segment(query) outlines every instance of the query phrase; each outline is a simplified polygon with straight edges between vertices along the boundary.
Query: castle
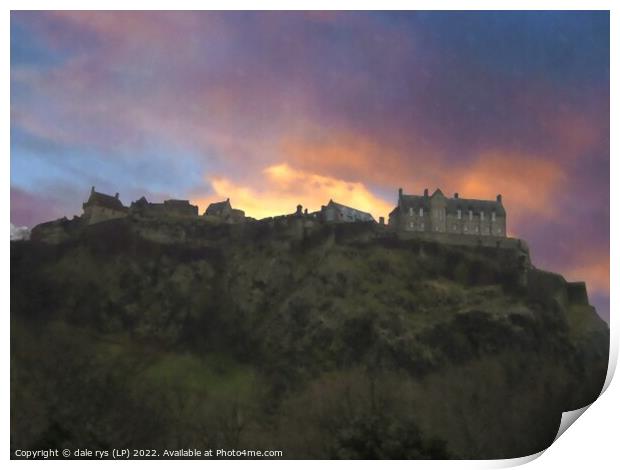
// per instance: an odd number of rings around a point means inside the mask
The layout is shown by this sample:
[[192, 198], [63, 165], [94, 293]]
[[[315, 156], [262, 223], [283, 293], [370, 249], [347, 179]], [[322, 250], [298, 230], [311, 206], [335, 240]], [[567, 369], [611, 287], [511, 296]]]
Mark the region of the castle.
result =
[[506, 237], [506, 212], [502, 203], [502, 196], [498, 194], [495, 201], [460, 198], [457, 192], [452, 198], [448, 198], [437, 188], [431, 196], [426, 188], [423, 195], [407, 195], [399, 188], [397, 206], [389, 215], [389, 226], [399, 231], [454, 234], [463, 235]]
[[[431, 237], [439, 241], [462, 243], [498, 243], [499, 238], [506, 238], [506, 214], [501, 195], [497, 195], [496, 200], [461, 199], [456, 192], [452, 198], [447, 197], [437, 188], [430, 196], [427, 188], [422, 195], [407, 195], [399, 188], [397, 206], [390, 212], [387, 227], [382, 216], [378, 224], [370, 213], [346, 206], [331, 200], [318, 211], [310, 213], [299, 204], [295, 213], [263, 219], [260, 221], [288, 225], [292, 223], [308, 228], [320, 224], [366, 223], [378, 225], [383, 230], [405, 237]], [[256, 221], [246, 216], [243, 210], [233, 208], [229, 199], [210, 204], [200, 217], [198, 207], [187, 200], [170, 199], [159, 203], [151, 203], [143, 196], [128, 207], [123, 205], [117, 193], [113, 196], [98, 192], [92, 187], [88, 200], [83, 205], [83, 215], [76, 223], [91, 225], [110, 220], [128, 217], [175, 220], [201, 220], [215, 223], [236, 224]], [[49, 223], [51, 228], [59, 224]]]
[[222, 221], [232, 223], [238, 223], [243, 222], [245, 218], [245, 214], [243, 210], [237, 209], [232, 208], [229, 197], [224, 201], [218, 202], [210, 204], [207, 208], [204, 215], [207, 216], [211, 216], [219, 219]]
[[119, 198], [119, 192], [112, 196], [95, 191], [95, 187], [92, 185], [89, 199], [82, 205], [83, 211], [83, 219], [89, 224], [94, 224], [102, 221], [124, 217], [128, 214], [128, 208], [123, 205]]
[[317, 213], [325, 222], [374, 222], [374, 219], [370, 213], [365, 212], [337, 203], [330, 199], [329, 203], [326, 205], [321, 207], [321, 211]]

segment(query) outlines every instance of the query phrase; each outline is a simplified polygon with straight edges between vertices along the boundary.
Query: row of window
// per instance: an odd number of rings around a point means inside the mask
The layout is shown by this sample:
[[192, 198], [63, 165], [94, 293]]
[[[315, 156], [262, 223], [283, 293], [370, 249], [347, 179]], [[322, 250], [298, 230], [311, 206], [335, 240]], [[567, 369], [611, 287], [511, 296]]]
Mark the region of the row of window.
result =
[[[457, 219], [462, 219], [462, 210], [458, 208], [457, 213]], [[438, 211], [439, 219], [444, 219], [445, 211]], [[424, 214], [424, 209], [419, 207], [419, 212], [418, 214], [421, 218]], [[469, 220], [473, 220], [473, 210], [468, 211]], [[493, 211], [491, 214], [491, 220], [494, 221], [496, 220], [496, 213]], [[479, 212], [480, 220], [484, 220], [485, 214], [484, 212]], [[409, 210], [409, 215], [412, 216], [414, 215], [414, 209], [410, 207]]]
[[[424, 231], [425, 227], [424, 221], [418, 224], [410, 221], [408, 225], [410, 230]], [[495, 235], [503, 235], [503, 232], [501, 228], [497, 228], [495, 231]], [[473, 230], [473, 233], [477, 234], [480, 233], [480, 228], [476, 225]], [[463, 230], [464, 234], [469, 232], [469, 228], [464, 225]], [[457, 225], [452, 225], [452, 232], [457, 232]], [[485, 230], [481, 233], [488, 234], [491, 230]], [[435, 227], [435, 231], [440, 231], [440, 227]]]

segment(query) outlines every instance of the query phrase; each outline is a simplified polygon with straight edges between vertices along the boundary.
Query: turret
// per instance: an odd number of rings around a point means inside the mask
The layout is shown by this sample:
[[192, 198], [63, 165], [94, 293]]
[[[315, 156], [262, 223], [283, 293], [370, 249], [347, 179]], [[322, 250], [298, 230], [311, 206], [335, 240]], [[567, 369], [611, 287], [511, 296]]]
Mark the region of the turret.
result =
[[119, 193], [117, 193], [119, 192], [115, 193], [115, 199], [119, 199]]
[[502, 195], [500, 194], [498, 194], [496, 199], [498, 203], [502, 204]]
[[424, 197], [428, 197], [428, 190], [427, 187], [424, 191]]
[[454, 199], [458, 199], [459, 197], [459, 193], [457, 192], [455, 193], [454, 194]]

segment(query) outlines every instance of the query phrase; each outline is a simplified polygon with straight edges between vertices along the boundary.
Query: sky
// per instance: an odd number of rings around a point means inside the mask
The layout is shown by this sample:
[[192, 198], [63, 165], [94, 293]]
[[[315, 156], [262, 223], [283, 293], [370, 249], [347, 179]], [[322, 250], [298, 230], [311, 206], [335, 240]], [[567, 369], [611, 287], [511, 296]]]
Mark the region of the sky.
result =
[[169, 198], [191, 199], [203, 211], [209, 203], [230, 197], [232, 205], [257, 218], [294, 212], [297, 203], [314, 211], [331, 199], [383, 217], [395, 206], [399, 186], [408, 194], [421, 194], [426, 187], [467, 198], [493, 199], [502, 193], [509, 235], [527, 240], [535, 266], [563, 274], [569, 280], [586, 280], [591, 301], [604, 319], [609, 320], [609, 130], [609, 12], [473, 12], [11, 12], [11, 223], [31, 227], [47, 220], [79, 214], [92, 185], [104, 193], [118, 193], [126, 205], [144, 195], [154, 203]]

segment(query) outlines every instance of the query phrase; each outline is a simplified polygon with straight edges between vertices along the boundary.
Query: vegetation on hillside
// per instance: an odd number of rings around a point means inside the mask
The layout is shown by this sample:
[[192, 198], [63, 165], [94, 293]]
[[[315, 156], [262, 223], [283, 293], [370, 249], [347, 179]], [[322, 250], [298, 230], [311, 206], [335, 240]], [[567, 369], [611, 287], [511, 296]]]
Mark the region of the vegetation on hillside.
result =
[[531, 454], [547, 447], [555, 437], [562, 411], [582, 407], [596, 399], [607, 371], [608, 328], [588, 305], [566, 302], [562, 282], [544, 285], [546, 273], [527, 277], [521, 255], [513, 250], [448, 246], [416, 240], [366, 236], [375, 229], [363, 223], [323, 228], [301, 239], [292, 239], [272, 227], [255, 224], [207, 227], [206, 243], [157, 243], [142, 238], [128, 220], [100, 224], [57, 245], [25, 241], [11, 242], [11, 449], [65, 448], [208, 449], [282, 449], [285, 458], [507, 458]]

